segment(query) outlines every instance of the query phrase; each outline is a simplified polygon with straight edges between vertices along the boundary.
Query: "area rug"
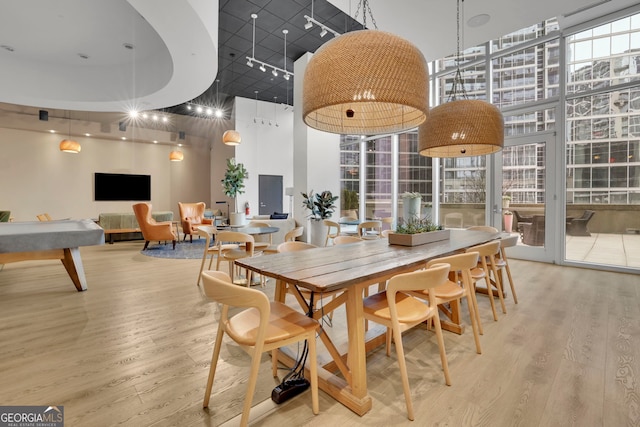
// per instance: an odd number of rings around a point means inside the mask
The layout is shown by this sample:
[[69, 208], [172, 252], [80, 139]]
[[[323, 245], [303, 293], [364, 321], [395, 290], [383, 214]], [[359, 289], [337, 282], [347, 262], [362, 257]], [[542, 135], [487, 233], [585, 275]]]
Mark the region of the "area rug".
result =
[[186, 259], [201, 259], [204, 251], [204, 246], [206, 241], [204, 238], [200, 239], [194, 238], [193, 242], [185, 241], [178, 241], [174, 250], [171, 242], [163, 243], [151, 242], [146, 250], [141, 250], [140, 253], [147, 256], [161, 258]]

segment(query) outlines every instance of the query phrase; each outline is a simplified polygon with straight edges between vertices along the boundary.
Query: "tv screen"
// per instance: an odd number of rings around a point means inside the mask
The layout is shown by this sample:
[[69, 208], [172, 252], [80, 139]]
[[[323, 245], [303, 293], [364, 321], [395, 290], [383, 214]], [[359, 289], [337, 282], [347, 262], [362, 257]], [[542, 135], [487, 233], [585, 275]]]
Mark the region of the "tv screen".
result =
[[151, 175], [145, 175], [125, 174], [103, 173], [95, 173], [94, 180], [94, 195], [95, 201], [151, 201]]

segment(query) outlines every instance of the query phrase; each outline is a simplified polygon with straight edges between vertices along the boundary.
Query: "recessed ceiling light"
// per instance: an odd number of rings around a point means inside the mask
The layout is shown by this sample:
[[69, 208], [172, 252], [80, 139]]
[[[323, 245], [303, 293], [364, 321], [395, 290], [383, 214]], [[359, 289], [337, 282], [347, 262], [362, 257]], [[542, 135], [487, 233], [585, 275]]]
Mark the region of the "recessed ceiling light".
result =
[[90, 133], [85, 133], [84, 135], [88, 137], [92, 136], [91, 135]]
[[121, 137], [122, 140], [126, 140], [128, 138], [124, 137]]
[[470, 27], [479, 27], [489, 22], [491, 18], [490, 15], [486, 14], [478, 14], [468, 19], [467, 24]]
[[159, 142], [157, 140], [153, 140], [153, 143], [156, 144]]

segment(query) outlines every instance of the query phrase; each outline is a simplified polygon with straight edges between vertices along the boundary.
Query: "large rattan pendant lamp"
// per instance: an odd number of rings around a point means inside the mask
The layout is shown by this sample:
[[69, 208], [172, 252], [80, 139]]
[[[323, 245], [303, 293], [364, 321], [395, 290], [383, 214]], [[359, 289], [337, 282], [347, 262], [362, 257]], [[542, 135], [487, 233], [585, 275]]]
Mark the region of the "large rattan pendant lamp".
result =
[[[504, 141], [504, 123], [502, 115], [498, 108], [487, 102], [480, 100], [471, 100], [467, 98], [459, 66], [461, 53], [460, 46], [460, 6], [461, 0], [457, 0], [457, 67], [448, 101], [432, 109], [427, 119], [418, 129], [419, 153], [424, 156], [444, 158], [477, 156], [491, 154], [502, 149]], [[458, 90], [462, 98], [458, 100]]]
[[303, 91], [303, 120], [310, 127], [331, 133], [344, 134], [371, 135], [400, 132], [421, 125], [428, 113], [428, 82], [429, 78], [427, 64], [421, 52], [410, 42], [395, 35], [377, 30], [367, 0], [360, 0], [358, 11], [362, 6], [365, 28], [367, 12], [371, 16], [375, 29], [353, 31], [334, 38], [318, 49], [307, 65], [304, 76]]

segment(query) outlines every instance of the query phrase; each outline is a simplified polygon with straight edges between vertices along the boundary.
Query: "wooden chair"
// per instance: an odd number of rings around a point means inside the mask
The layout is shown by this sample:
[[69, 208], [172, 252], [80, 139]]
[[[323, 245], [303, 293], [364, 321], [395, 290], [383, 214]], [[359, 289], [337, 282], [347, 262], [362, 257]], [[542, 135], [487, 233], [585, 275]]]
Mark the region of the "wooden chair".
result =
[[153, 218], [151, 214], [152, 206], [150, 203], [144, 203], [144, 202], [131, 205], [145, 242], [143, 250], [146, 250], [150, 241], [167, 241], [172, 240], [174, 250], [175, 248], [177, 237], [173, 230], [173, 225], [171, 221], [157, 222]]
[[213, 245], [211, 245], [212, 240], [215, 240], [218, 231], [216, 227], [212, 225], [202, 225], [198, 227], [198, 236], [206, 239], [203, 256], [197, 280], [197, 286], [200, 285], [202, 274], [207, 257], [210, 257], [208, 268], [210, 271], [214, 257], [218, 255], [220, 251], [225, 252], [229, 250], [238, 249], [239, 245], [229, 243], [220, 245], [223, 247], [219, 247], [218, 242]]
[[383, 230], [381, 234], [381, 238], [388, 238], [388, 235], [393, 232], [393, 230], [387, 229], [388, 230]]
[[[332, 291], [324, 293], [313, 293], [309, 290], [302, 288], [298, 288], [292, 287], [287, 284], [287, 292], [291, 293], [297, 300], [301, 307], [307, 312], [310, 307], [313, 311], [317, 311], [317, 304], [321, 303], [322, 299], [330, 297], [333, 300], [335, 296], [340, 294], [344, 291], [340, 290]], [[295, 241], [288, 242], [284, 242], [278, 245], [278, 252], [280, 253], [304, 250], [316, 248], [316, 246], [305, 242]], [[331, 320], [333, 310], [324, 311], [322, 308], [323, 314], [328, 314]]]
[[[218, 249], [216, 270], [218, 270], [221, 262], [226, 260], [229, 264], [229, 275], [233, 283], [235, 266], [235, 260], [243, 258], [258, 256], [263, 252], [254, 250], [254, 240], [253, 236], [245, 233], [233, 231], [220, 231], [217, 233]], [[247, 269], [246, 272], [246, 287], [251, 286], [251, 281], [252, 271]], [[239, 249], [223, 250], [225, 244], [238, 244]]]
[[[224, 334], [241, 346], [250, 349], [251, 365], [240, 425], [247, 426], [252, 402], [255, 391], [262, 353], [272, 351], [272, 375], [277, 377], [277, 349], [290, 344], [306, 340], [309, 348], [309, 367], [313, 414], [319, 414], [316, 342], [316, 334], [319, 328], [317, 321], [298, 312], [279, 302], [271, 302], [263, 292], [234, 285], [227, 273], [216, 271], [204, 271], [202, 275], [205, 295], [220, 304], [220, 316], [203, 403], [204, 408], [208, 407]], [[229, 318], [229, 307], [238, 307], [246, 309]]]
[[37, 215], [37, 219], [42, 222], [51, 221], [53, 220], [51, 216], [47, 213], [45, 213]]
[[496, 260], [498, 271], [500, 276], [500, 280], [504, 291], [504, 282], [502, 274], [501, 275], [502, 269], [506, 271], [508, 280], [510, 285], [511, 292], [513, 296], [514, 303], [517, 304], [518, 302], [514, 284], [506, 252], [506, 247], [512, 247], [517, 245], [518, 236], [516, 235], [509, 237], [500, 239], [500, 252]]
[[[428, 299], [429, 293], [434, 293], [436, 302], [441, 309], [451, 318], [453, 314], [443, 304], [459, 301], [463, 298], [466, 298], [472, 328], [476, 347], [477, 354], [481, 354], [481, 347], [479, 338], [479, 334], [481, 330], [481, 322], [478, 313], [476, 297], [471, 276], [471, 270], [477, 266], [480, 255], [476, 252], [468, 252], [430, 260], [427, 264], [427, 269], [437, 264], [449, 264], [450, 268], [449, 279], [443, 284], [434, 288], [419, 291], [412, 294], [416, 296]], [[386, 353], [389, 354], [389, 348]]]
[[322, 221], [324, 222], [324, 223], [327, 227], [327, 233], [324, 246], [328, 246], [329, 239], [333, 239], [339, 235], [340, 235], [341, 230], [340, 229], [340, 224], [336, 222], [326, 219]]
[[478, 225], [480, 226], [471, 226], [467, 228], [468, 230], [475, 231], [481, 231], [493, 233], [499, 233], [499, 230], [494, 227], [490, 226], [482, 225]]
[[373, 220], [371, 221], [364, 221], [357, 225], [357, 229], [358, 235], [361, 239], [365, 240], [369, 240], [378, 239], [381, 237], [382, 227], [381, 221], [377, 220]]
[[198, 235], [198, 226], [203, 225], [212, 225], [215, 219], [209, 219], [204, 217], [204, 213], [207, 205], [203, 202], [188, 203], [178, 202], [181, 224], [184, 236], [183, 240], [186, 240], [188, 234], [191, 242], [194, 234]]
[[429, 293], [429, 306], [420, 299], [412, 296], [406, 292], [427, 290], [441, 285], [446, 282], [449, 271], [449, 264], [435, 264], [431, 268], [397, 275], [389, 279], [386, 291], [375, 294], [364, 299], [363, 304], [363, 310], [364, 318], [383, 325], [392, 330], [402, 381], [408, 416], [409, 420], [414, 420], [414, 415], [411, 397], [406, 364], [402, 342], [402, 332], [432, 318], [440, 352], [440, 356], [446, 384], [451, 384], [435, 293]]
[[354, 236], [350, 236], [342, 235], [335, 238], [334, 239], [334, 245], [348, 244], [351, 243], [359, 243], [363, 241], [360, 237]]
[[[286, 233], [283, 239], [283, 242], [287, 242], [294, 241], [303, 234], [304, 230], [304, 226], [300, 226], [293, 229]], [[270, 254], [278, 252], [278, 244], [272, 245], [267, 248], [263, 249], [263, 254]]]
[[495, 240], [490, 242], [472, 247], [467, 249], [466, 252], [479, 252], [479, 262], [477, 267], [471, 270], [471, 275], [474, 285], [474, 289], [477, 293], [476, 285], [479, 280], [485, 281], [494, 319], [494, 321], [498, 321], [494, 299], [493, 286], [497, 289], [498, 294], [502, 308], [502, 312], [506, 314], [506, 310], [503, 293], [496, 266], [496, 256], [500, 250], [500, 241]]
[[[257, 250], [263, 250], [273, 245], [273, 241], [272, 234], [266, 235], [256, 235], [254, 238], [254, 244], [255, 244], [254, 248]], [[259, 228], [264, 227], [270, 227], [269, 223], [257, 221], [250, 221], [247, 227], [255, 227]]]

